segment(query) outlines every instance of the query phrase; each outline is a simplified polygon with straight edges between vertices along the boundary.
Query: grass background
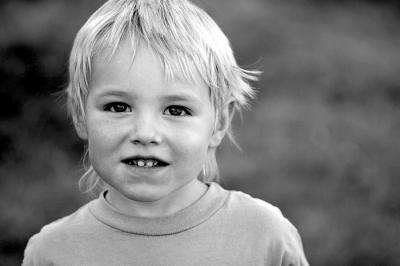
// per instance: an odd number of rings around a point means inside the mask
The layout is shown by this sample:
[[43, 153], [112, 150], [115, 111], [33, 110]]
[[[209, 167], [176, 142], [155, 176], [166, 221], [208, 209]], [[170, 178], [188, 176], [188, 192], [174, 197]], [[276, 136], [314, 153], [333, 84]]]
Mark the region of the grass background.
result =
[[[205, 1], [196, 1], [209, 12], [229, 37], [241, 66], [263, 70], [258, 87], [258, 97], [252, 108], [234, 121], [234, 133], [243, 150], [239, 152], [228, 142], [224, 143], [218, 153], [224, 187], [242, 190], [277, 205], [296, 226], [302, 235], [305, 251], [311, 265], [364, 265], [399, 265], [400, 228], [400, 51], [399, 4], [395, 1], [325, 1], [231, 0]], [[78, 191], [77, 182], [81, 173], [80, 158], [83, 148], [66, 115], [64, 102], [56, 96], [67, 82], [66, 68], [68, 55], [76, 32], [88, 17], [103, 1], [42, 0], [28, 1], [0, 1], [0, 168], [0, 265], [20, 265], [26, 241], [45, 224], [70, 213], [90, 198]]]

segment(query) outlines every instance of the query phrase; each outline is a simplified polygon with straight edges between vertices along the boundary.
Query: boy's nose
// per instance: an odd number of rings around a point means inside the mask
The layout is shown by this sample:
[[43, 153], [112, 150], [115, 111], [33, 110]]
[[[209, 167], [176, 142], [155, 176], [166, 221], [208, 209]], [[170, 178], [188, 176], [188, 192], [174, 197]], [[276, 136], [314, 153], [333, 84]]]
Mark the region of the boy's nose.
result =
[[143, 117], [141, 118], [136, 118], [130, 134], [130, 141], [135, 144], [140, 144], [144, 145], [153, 144], [157, 144], [161, 143], [162, 139], [161, 135], [155, 121], [152, 119]]

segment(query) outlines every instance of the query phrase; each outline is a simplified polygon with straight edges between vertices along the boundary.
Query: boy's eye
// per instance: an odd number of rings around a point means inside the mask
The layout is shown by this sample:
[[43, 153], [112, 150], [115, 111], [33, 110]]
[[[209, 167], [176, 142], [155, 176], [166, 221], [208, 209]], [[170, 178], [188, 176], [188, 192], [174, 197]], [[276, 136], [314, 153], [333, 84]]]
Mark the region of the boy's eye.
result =
[[167, 107], [165, 111], [164, 110], [164, 114], [174, 116], [184, 116], [191, 115], [188, 109], [184, 107], [175, 105]]
[[129, 112], [131, 111], [131, 107], [127, 104], [120, 102], [112, 102], [114, 103], [110, 103], [106, 105], [105, 105], [104, 109], [105, 111], [116, 112]]

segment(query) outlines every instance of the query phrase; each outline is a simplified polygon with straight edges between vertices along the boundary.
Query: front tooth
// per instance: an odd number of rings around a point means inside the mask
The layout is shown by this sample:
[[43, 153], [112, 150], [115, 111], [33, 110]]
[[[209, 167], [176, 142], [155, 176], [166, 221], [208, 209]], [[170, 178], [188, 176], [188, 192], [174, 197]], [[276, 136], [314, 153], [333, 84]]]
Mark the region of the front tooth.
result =
[[143, 167], [145, 164], [146, 163], [142, 160], [138, 160], [137, 164], [139, 167]]
[[153, 161], [151, 160], [147, 160], [146, 163], [146, 167], [153, 167]]

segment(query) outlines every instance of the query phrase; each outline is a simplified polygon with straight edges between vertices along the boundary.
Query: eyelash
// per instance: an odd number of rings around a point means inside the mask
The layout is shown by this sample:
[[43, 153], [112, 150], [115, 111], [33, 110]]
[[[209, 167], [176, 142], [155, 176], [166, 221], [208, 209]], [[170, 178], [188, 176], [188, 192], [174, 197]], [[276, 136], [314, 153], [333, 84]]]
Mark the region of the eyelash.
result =
[[170, 115], [175, 116], [190, 116], [192, 115], [190, 110], [187, 108], [182, 106], [176, 105], [170, 105], [172, 106], [168, 106], [165, 110], [164, 113], [164, 115], [166, 111], [170, 109], [177, 109], [184, 112], [186, 114], [180, 115], [174, 115], [170, 114]]
[[[128, 108], [130, 113], [130, 111], [132, 111], [130, 106], [122, 102], [114, 102], [107, 104], [104, 106], [104, 110], [107, 111], [118, 113], [121, 112], [126, 112]], [[121, 106], [123, 110], [118, 111], [114, 108], [121, 108]]]
[[[190, 109], [183, 106], [177, 105], [172, 105], [167, 107], [163, 113], [166, 114], [166, 115], [177, 116], [190, 116], [192, 115]], [[132, 111], [131, 107], [127, 104], [122, 102], [114, 102], [107, 104], [104, 106], [104, 110], [107, 111], [115, 113], [126, 112], [130, 112]], [[182, 112], [179, 114], [172, 115], [171, 112], [172, 109], [179, 110], [178, 112]], [[120, 110], [118, 112], [116, 108]], [[182, 114], [183, 111], [184, 114]], [[167, 114], [165, 113], [171, 113]]]

